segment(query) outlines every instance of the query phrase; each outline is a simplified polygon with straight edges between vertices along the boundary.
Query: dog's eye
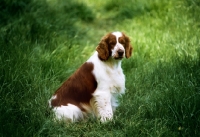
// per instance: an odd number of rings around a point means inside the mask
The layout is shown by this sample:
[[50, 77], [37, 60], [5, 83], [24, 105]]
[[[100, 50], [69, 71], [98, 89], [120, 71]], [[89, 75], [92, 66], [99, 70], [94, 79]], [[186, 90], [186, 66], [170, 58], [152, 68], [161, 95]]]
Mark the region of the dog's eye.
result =
[[110, 45], [114, 46], [115, 44], [115, 42], [114, 41], [110, 41], [109, 44]]
[[125, 43], [125, 41], [124, 40], [120, 40], [119, 42], [124, 45]]

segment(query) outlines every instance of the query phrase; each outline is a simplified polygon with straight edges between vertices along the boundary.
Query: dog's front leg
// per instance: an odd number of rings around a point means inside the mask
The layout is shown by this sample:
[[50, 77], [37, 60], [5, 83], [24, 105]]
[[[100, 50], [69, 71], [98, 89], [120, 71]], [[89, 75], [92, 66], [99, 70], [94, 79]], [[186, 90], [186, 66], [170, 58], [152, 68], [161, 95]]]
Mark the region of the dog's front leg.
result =
[[101, 122], [105, 122], [109, 120], [112, 120], [113, 116], [113, 112], [111, 104], [111, 95], [108, 93], [103, 92], [99, 92], [98, 94], [93, 95], [93, 98], [92, 98], [90, 103], [93, 109], [93, 111], [97, 117], [98, 118], [99, 118]]

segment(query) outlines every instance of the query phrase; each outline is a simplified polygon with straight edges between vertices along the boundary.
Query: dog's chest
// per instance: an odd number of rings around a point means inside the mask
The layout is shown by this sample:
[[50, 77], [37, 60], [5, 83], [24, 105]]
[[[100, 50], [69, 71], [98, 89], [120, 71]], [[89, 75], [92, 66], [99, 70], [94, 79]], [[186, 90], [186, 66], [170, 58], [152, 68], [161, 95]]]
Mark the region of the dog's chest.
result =
[[125, 89], [125, 77], [122, 70], [120, 61], [119, 63], [115, 63], [115, 65], [110, 65], [113, 63], [109, 63], [111, 64], [102, 61], [98, 58], [98, 54], [96, 51], [88, 60], [87, 62], [92, 62], [94, 64], [94, 68], [92, 72], [95, 77], [96, 80], [98, 84], [97, 87], [97, 91], [108, 91], [108, 90], [112, 93], [120, 93], [118, 94], [124, 93]]
[[124, 93], [125, 87], [125, 77], [123, 73], [121, 68], [114, 68], [104, 67], [100, 70], [101, 69], [96, 69], [95, 75], [98, 85], [98, 89], [104, 90], [108, 90], [112, 93]]
[[111, 92], [114, 93], [119, 93], [124, 92], [123, 89], [124, 91], [125, 81], [125, 77], [121, 69], [117, 69], [115, 70], [116, 69], [109, 71], [107, 69], [107, 78], [108, 76], [107, 82], [109, 83], [108, 85], [110, 89]]

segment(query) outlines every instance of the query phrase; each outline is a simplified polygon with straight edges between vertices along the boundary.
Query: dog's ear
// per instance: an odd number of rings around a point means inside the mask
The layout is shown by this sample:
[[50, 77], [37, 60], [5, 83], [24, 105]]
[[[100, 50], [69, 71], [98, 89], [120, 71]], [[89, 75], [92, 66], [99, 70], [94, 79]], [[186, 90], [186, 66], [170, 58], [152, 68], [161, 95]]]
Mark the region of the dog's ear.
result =
[[132, 45], [131, 45], [129, 37], [127, 36], [123, 33], [123, 34], [125, 38], [125, 54], [126, 58], [127, 58], [131, 57], [133, 49]]
[[96, 48], [96, 50], [98, 53], [98, 57], [102, 60], [107, 60], [109, 57], [109, 51], [107, 42], [108, 36], [110, 34], [108, 34], [102, 38], [100, 42]]

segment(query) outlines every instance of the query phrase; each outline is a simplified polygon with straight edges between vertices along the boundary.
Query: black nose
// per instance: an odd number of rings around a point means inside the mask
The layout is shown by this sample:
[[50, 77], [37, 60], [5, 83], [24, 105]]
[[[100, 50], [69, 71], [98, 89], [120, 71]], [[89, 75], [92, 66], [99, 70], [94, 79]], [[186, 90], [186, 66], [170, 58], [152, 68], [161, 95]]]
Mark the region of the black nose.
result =
[[123, 56], [124, 51], [120, 49], [117, 51], [119, 56]]

